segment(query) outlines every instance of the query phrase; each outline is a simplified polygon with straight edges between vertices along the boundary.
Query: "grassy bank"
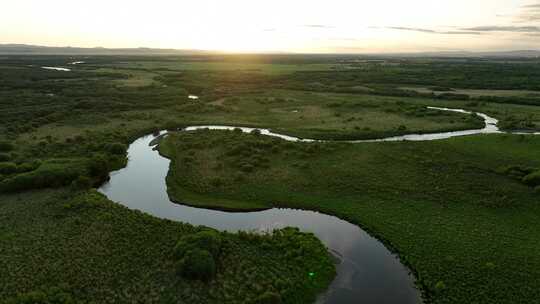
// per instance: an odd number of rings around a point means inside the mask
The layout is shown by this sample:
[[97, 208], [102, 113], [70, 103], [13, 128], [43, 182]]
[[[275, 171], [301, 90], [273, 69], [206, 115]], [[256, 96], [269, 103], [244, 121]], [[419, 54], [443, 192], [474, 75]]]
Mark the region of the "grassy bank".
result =
[[200, 131], [170, 135], [163, 141], [160, 151], [173, 160], [167, 182], [172, 199], [197, 206], [244, 209], [277, 206], [312, 209], [335, 215], [366, 228], [400, 254], [401, 259], [413, 269], [434, 303], [528, 303], [539, 296], [540, 259], [536, 253], [540, 248], [540, 227], [538, 223], [540, 195], [532, 184], [525, 183], [524, 174], [515, 173], [524, 168], [540, 169], [540, 137], [500, 135], [463, 137], [444, 141], [362, 144], [353, 144], [292, 143], [262, 136], [243, 134], [239, 132]]
[[[219, 233], [220, 247], [215, 263], [215, 275], [209, 282], [188, 279], [178, 274], [173, 251], [178, 241], [194, 235], [205, 228], [158, 219], [108, 201], [104, 196], [93, 191], [76, 194], [66, 188], [0, 196], [0, 238], [2, 245], [0, 251], [0, 298], [4, 300], [13, 299], [22, 294], [17, 303], [28, 303], [21, 300], [59, 289], [76, 301], [99, 303], [130, 303], [134, 301], [148, 303], [260, 303], [257, 298], [266, 293], [278, 294], [284, 303], [311, 303], [316, 295], [327, 287], [334, 275], [334, 266], [324, 246], [312, 235], [298, 233], [294, 230], [285, 230], [273, 235], [259, 236], [247, 233], [237, 234]], [[310, 277], [309, 272], [315, 272], [318, 276]]]

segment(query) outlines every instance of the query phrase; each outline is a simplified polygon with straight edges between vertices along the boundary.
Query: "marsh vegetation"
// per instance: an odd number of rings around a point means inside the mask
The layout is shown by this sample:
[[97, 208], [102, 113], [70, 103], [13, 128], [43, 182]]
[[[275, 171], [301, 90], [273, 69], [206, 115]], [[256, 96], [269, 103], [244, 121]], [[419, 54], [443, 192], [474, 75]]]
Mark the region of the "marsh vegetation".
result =
[[[496, 117], [504, 130], [540, 131], [540, 62], [536, 60], [359, 58], [355, 56], [215, 56], [170, 57], [88, 56], [82, 59], [63, 56], [9, 56], [0, 58], [0, 214], [1, 266], [0, 298], [22, 303], [41, 298], [123, 303], [138, 299], [146, 302], [227, 303], [277, 301], [288, 303], [308, 303], [329, 284], [334, 274], [329, 255], [314, 236], [289, 229], [263, 236], [224, 233], [162, 220], [120, 207], [90, 189], [106, 180], [110, 171], [126, 166], [126, 146], [139, 136], [159, 130], [190, 125], [215, 124], [261, 127], [300, 137], [327, 139], [362, 139], [405, 134], [471, 129], [484, 125], [478, 117], [428, 110], [427, 106], [460, 108]], [[433, 303], [483, 302], [528, 303], [540, 297], [538, 244], [539, 138], [525, 135], [474, 136], [427, 143], [376, 143], [357, 146], [347, 144], [293, 143], [247, 134], [203, 131], [169, 136], [159, 149], [174, 161], [167, 181], [171, 196], [201, 207], [224, 206], [235, 209], [264, 208], [282, 206], [322, 211], [362, 226], [394, 249], [411, 269]], [[219, 254], [198, 245], [174, 255], [178, 242], [191, 243], [203, 231], [220, 239]], [[300, 238], [306, 246], [298, 259], [287, 253]], [[306, 281], [305, 273], [314, 266], [323, 274], [314, 281]], [[40, 68], [69, 66], [69, 72]], [[86, 64], [67, 65], [78, 60]]]
[[[514, 302], [516, 293], [521, 298], [537, 297], [534, 286], [538, 284], [540, 262], [529, 249], [536, 241], [538, 230], [535, 223], [539, 211], [538, 178], [540, 138], [532, 136], [497, 135], [475, 136], [428, 142], [415, 142], [346, 144], [330, 143], [294, 143], [258, 135], [252, 135], [231, 131], [198, 131], [172, 134], [165, 139], [160, 148], [163, 154], [173, 159], [167, 180], [171, 199], [184, 203], [207, 208], [240, 209], [282, 207], [316, 210], [335, 215], [357, 224], [374, 233], [400, 253], [403, 261], [417, 271], [420, 282], [435, 303], [452, 303], [466, 301], [489, 302], [494, 295], [502, 302]], [[529, 278], [513, 285], [503, 278], [514, 277], [518, 272]], [[519, 260], [528, 262], [520, 265], [514, 264]], [[466, 277], [468, 285], [459, 284]]]

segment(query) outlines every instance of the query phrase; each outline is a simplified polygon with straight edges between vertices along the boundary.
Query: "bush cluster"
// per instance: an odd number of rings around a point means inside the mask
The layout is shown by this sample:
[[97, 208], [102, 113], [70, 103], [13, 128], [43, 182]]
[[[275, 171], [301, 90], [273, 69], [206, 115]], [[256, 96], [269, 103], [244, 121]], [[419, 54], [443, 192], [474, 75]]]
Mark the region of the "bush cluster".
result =
[[540, 187], [540, 171], [536, 168], [532, 167], [512, 166], [507, 166], [499, 169], [498, 171], [510, 177], [520, 181], [525, 184], [532, 187]]
[[185, 236], [180, 239], [174, 248], [174, 257], [176, 261], [176, 270], [178, 274], [186, 278], [207, 281], [211, 280], [216, 275], [216, 261], [218, 258], [220, 253], [222, 242], [220, 234], [218, 232], [211, 230], [204, 230], [197, 233]]
[[124, 155], [127, 149], [127, 146], [121, 143], [110, 143], [105, 145], [105, 150], [110, 153], [116, 155]]
[[536, 171], [529, 174], [524, 177], [523, 177], [522, 181], [526, 184], [533, 187], [540, 186], [540, 170], [538, 171]]
[[526, 176], [536, 171], [536, 168], [530, 167], [525, 167], [517, 165], [513, 165], [511, 166], [504, 166], [498, 169], [497, 171], [508, 176], [516, 179], [521, 180]]
[[[268, 168], [270, 164], [270, 161], [267, 155], [269, 151], [275, 153], [279, 150], [279, 143], [270, 141], [266, 138], [250, 137], [251, 141], [241, 142], [230, 142], [230, 147], [225, 154], [228, 159], [228, 163], [246, 173], [250, 173], [255, 171], [259, 168]], [[252, 132], [255, 136], [259, 133]]]
[[[8, 162], [0, 162], [0, 175], [5, 176], [0, 184], [0, 192], [6, 192], [21, 191], [33, 189], [71, 185], [75, 189], [81, 190], [90, 188], [94, 185], [107, 179], [109, 172], [118, 167], [124, 159], [125, 146], [115, 144], [111, 146], [111, 154], [107, 155], [99, 153], [95, 154], [89, 158], [73, 158], [51, 159], [43, 161], [36, 160], [22, 163]], [[115, 148], [117, 153], [112, 153]]]
[[17, 166], [15, 163], [9, 162], [4, 162], [0, 163], [0, 173], [3, 174], [7, 175], [12, 174], [17, 172]]
[[88, 176], [80, 175], [82, 176], [78, 176], [75, 180], [72, 181], [71, 185], [74, 190], [84, 190], [89, 189], [93, 186], [93, 182], [91, 178], [87, 177]]
[[33, 171], [40, 167], [41, 163], [40, 161], [32, 161], [32, 162], [17, 164], [13, 162], [0, 162], [0, 174], [9, 175], [15, 174], [18, 173], [23, 173]]
[[536, 122], [535, 124], [534, 119], [532, 116], [524, 117], [517, 117], [513, 115], [509, 115], [502, 118], [499, 124], [499, 127], [506, 130], [535, 130], [537, 127]]
[[[50, 187], [56, 187], [68, 185], [77, 177], [85, 174], [85, 169], [80, 163], [69, 160], [51, 160], [40, 165], [37, 169], [26, 172], [13, 175], [3, 180], [0, 184], [0, 191], [5, 192], [23, 191], [25, 190]], [[4, 165], [4, 172], [8, 170], [16, 172], [18, 167], [11, 164]], [[25, 169], [31, 169], [29, 167]]]

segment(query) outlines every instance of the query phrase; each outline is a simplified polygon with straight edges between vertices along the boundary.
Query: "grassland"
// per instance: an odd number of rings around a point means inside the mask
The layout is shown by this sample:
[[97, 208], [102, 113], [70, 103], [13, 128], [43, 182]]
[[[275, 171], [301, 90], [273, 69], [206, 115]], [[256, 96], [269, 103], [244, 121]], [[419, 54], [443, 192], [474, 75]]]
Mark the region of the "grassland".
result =
[[232, 71], [239, 72], [250, 72], [259, 73], [267, 75], [276, 75], [289, 74], [301, 71], [327, 71], [344, 69], [344, 65], [323, 63], [303, 64], [281, 64], [245, 62], [219, 62], [204, 61], [180, 62], [176, 60], [158, 62], [154, 61], [147, 62], [143, 61], [120, 63], [116, 63], [109, 65], [113, 68], [137, 69], [148, 70], [155, 70], [168, 72], [181, 71], [197, 71], [228, 72]]
[[[201, 229], [155, 219], [121, 208], [88, 189], [102, 182], [110, 171], [126, 165], [126, 146], [137, 137], [161, 129], [198, 124], [246, 125], [270, 128], [280, 132], [309, 138], [350, 139], [481, 127], [481, 120], [472, 116], [425, 110], [426, 106], [456, 107], [486, 113], [500, 119], [502, 128], [540, 130], [540, 102], [534, 93], [526, 96], [471, 96], [460, 93], [438, 96], [426, 93], [402, 91], [399, 87], [442, 87], [492, 91], [504, 90], [539, 91], [539, 61], [513, 61], [367, 58], [361, 60], [350, 56], [279, 56], [216, 56], [170, 57], [91, 56], [83, 59], [60, 56], [10, 56], [0, 59], [0, 238], [2, 242], [0, 264], [7, 274], [1, 276], [0, 299], [31, 291], [68, 292], [73, 298], [101, 302], [128, 302], [135, 298], [158, 302], [176, 298], [187, 303], [214, 303], [220, 297], [230, 298], [231, 303], [242, 298], [254, 298], [265, 289], [276, 290], [286, 303], [306, 302], [332, 278], [330, 270], [314, 285], [305, 284], [300, 276], [282, 284], [272, 277], [304, 273], [309, 265], [299, 264], [299, 268], [285, 269], [288, 264], [279, 251], [261, 252], [272, 240], [242, 235], [223, 235], [232, 260], [218, 259], [218, 279], [207, 285], [172, 276], [174, 263], [168, 256], [176, 241]], [[538, 142], [530, 137], [471, 137], [433, 143], [403, 143], [355, 146], [345, 145], [299, 145], [233, 134], [183, 134], [187, 148], [172, 138], [164, 143], [161, 150], [175, 161], [168, 179], [170, 195], [200, 206], [241, 209], [262, 208], [279, 205], [318, 210], [344, 218], [365, 228], [399, 252], [404, 262], [411, 266], [435, 303], [487, 302], [528, 303], [538, 298], [538, 196], [531, 187], [520, 181], [537, 163]], [[67, 72], [44, 70], [40, 66], [65, 66], [76, 59], [86, 61]], [[327, 253], [315, 250], [306, 259], [327, 265]], [[316, 248], [321, 245], [307, 235], [299, 234]], [[273, 279], [243, 275], [255, 271]], [[190, 181], [174, 172], [187, 170]], [[199, 95], [199, 100], [189, 100], [188, 94]], [[163, 297], [152, 293], [163, 288]], [[222, 163], [216, 157], [225, 153]], [[264, 255], [264, 261], [252, 259]]]
[[[311, 303], [316, 295], [328, 285], [334, 274], [334, 267], [323, 245], [312, 235], [301, 234], [293, 230], [262, 236], [245, 233], [238, 235], [222, 233], [215, 278], [208, 282], [187, 279], [177, 274], [173, 252], [176, 242], [186, 236], [192, 236], [205, 228], [158, 219], [139, 212], [133, 211], [109, 201], [102, 195], [93, 191], [75, 193], [67, 188], [0, 196], [0, 239], [2, 243], [0, 251], [0, 268], [2, 272], [0, 279], [0, 302], [13, 303], [148, 303], [258, 303], [257, 297], [267, 292], [276, 293], [283, 298], [283, 303]], [[52, 301], [59, 294], [71, 298], [74, 302]], [[315, 278], [308, 277], [308, 272], [318, 272]], [[51, 302], [45, 302], [48, 295]], [[303, 247], [302, 253], [297, 249]]]
[[477, 117], [428, 109], [425, 101], [412, 99], [405, 102], [398, 98], [360, 95], [301, 92], [285, 90], [275, 90], [256, 94], [250, 94], [234, 97], [226, 97], [209, 103], [217, 106], [225, 112], [221, 117], [209, 117], [203, 114], [198, 117], [199, 121], [189, 120], [194, 123], [215, 122], [224, 122], [234, 121], [241, 125], [268, 127], [281, 132], [308, 138], [331, 139], [353, 139], [374, 138], [411, 133], [421, 133], [468, 129], [483, 128], [483, 121]]
[[408, 90], [412, 90], [416, 91], [420, 93], [434, 94], [438, 95], [451, 92], [450, 93], [466, 95], [472, 97], [494, 96], [501, 97], [540, 97], [540, 92], [536, 91], [518, 90], [494, 90], [472, 89], [461, 89], [449, 88], [433, 87], [429, 88], [425, 87], [403, 87], [399, 89]]
[[540, 168], [540, 137], [502, 135], [466, 137], [434, 142], [418, 142], [354, 144], [319, 143], [313, 144], [285, 142], [281, 140], [229, 131], [200, 131], [177, 133], [166, 138], [159, 150], [173, 160], [167, 181], [170, 196], [176, 201], [197, 206], [228, 209], [286, 207], [316, 210], [335, 215], [366, 228], [400, 253], [401, 259], [417, 272], [419, 280], [430, 296], [433, 303], [493, 303], [527, 303], [539, 297], [540, 260], [536, 252], [540, 251], [538, 217], [540, 213], [540, 192], [522, 182], [519, 175], [508, 174], [510, 168]]
[[98, 67], [92, 71], [101, 74], [120, 73], [126, 76], [122, 79], [118, 79], [113, 82], [121, 86], [134, 87], [142, 87], [149, 86], [157, 84], [155, 80], [160, 74], [148, 70], [134, 69], [124, 69], [112, 68]]

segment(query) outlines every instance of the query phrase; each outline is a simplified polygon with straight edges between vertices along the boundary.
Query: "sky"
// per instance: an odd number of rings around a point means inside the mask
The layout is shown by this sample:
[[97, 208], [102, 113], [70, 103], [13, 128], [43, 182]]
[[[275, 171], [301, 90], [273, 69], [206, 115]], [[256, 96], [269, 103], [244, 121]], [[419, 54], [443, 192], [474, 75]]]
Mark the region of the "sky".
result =
[[540, 0], [333, 0], [329, 1], [311, 0], [154, 0], [150, 1], [132, 0], [16, 0], [3, 0], [0, 11], [0, 43], [14, 43], [53, 46], [104, 47], [112, 48], [139, 47], [213, 50], [233, 52], [360, 53], [385, 53], [431, 51], [491, 51], [535, 49], [540, 51]]

